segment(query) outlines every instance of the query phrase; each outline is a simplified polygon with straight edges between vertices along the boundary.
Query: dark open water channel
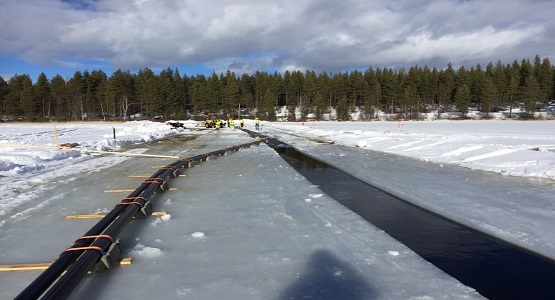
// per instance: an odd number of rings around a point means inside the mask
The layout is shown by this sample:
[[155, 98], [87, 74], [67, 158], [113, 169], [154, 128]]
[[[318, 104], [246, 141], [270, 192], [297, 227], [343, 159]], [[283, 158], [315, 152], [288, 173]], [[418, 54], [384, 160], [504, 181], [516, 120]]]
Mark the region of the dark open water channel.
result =
[[[423, 210], [383, 191], [369, 185], [333, 167], [305, 155], [291, 147], [286, 147], [282, 144], [274, 149], [300, 173], [330, 196], [371, 223], [406, 245], [422, 257], [466, 285], [475, 289], [482, 295], [490, 299], [555, 299], [555, 263], [533, 255], [507, 244]], [[280, 142], [274, 141], [268, 144], [275, 147]]]

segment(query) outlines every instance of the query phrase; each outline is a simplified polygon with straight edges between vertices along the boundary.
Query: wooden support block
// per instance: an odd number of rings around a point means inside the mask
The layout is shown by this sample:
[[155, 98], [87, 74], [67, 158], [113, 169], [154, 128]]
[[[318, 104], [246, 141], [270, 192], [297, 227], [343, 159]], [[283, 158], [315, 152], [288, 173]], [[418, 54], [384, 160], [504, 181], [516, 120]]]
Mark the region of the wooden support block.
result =
[[[71, 215], [65, 216], [65, 219], [71, 220], [72, 219], [99, 219], [104, 217], [106, 215], [104, 214], [82, 214], [78, 215]], [[168, 213], [163, 211], [159, 211], [157, 212], [152, 212], [151, 215], [154, 216], [160, 216], [165, 215]]]
[[[132, 178], [151, 178], [151, 176], [149, 175], [130, 175], [127, 177]], [[188, 175], [184, 174], [180, 174], [177, 176], [181, 177], [185, 177]]]
[[65, 219], [71, 220], [72, 219], [99, 219], [104, 217], [106, 215], [104, 214], [92, 214], [86, 215], [88, 214], [83, 214], [81, 215], [71, 215], [65, 216]]
[[123, 258], [121, 262], [120, 260], [120, 264], [123, 265], [128, 265], [132, 264], [132, 258], [131, 258], [127, 257], [129, 258]]
[[[128, 192], [132, 192], [135, 190], [129, 189], [120, 189], [118, 190], [105, 190], [102, 192], [107, 193], [121, 193]], [[176, 188], [169, 188], [166, 190], [171, 191], [175, 191], [178, 189]]]
[[[22, 271], [34, 271], [38, 270], [40, 271], [45, 270], [53, 263], [36, 263], [34, 264], [18, 264], [4, 265], [0, 265], [0, 272]], [[130, 265], [132, 262], [132, 258], [125, 258], [119, 263], [122, 265]]]
[[27, 271], [40, 270], [44, 270], [48, 268], [51, 264], [52, 263], [38, 263], [34, 264], [22, 264], [4, 265], [0, 265], [0, 272], [19, 271]]

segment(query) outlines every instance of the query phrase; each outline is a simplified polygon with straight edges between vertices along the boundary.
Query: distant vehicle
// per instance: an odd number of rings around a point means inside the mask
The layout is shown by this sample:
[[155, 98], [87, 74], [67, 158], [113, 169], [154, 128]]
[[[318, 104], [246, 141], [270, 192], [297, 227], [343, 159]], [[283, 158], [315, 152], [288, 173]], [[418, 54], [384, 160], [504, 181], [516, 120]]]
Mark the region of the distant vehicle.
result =
[[542, 112], [555, 112], [555, 100], [550, 100], [546, 106], [541, 107], [539, 111]]
[[204, 121], [203, 122], [204, 127], [209, 128], [214, 128], [216, 124], [216, 121], [219, 120], [219, 116], [216, 114], [208, 114], [208, 115]]
[[176, 129], [181, 128], [185, 129], [186, 128], [183, 123], [179, 122], [175, 122], [169, 121], [165, 123], [167, 124], [165, 125], [169, 125], [172, 126], [172, 129]]

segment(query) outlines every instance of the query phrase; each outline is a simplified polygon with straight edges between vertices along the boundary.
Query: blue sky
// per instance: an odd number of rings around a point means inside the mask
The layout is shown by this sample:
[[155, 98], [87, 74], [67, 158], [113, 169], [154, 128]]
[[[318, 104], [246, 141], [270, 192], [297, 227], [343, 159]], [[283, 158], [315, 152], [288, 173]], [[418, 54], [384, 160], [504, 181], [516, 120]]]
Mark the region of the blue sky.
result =
[[50, 79], [57, 74], [70, 78], [76, 71], [104, 70], [109, 76], [116, 69], [135, 71], [147, 67], [157, 71], [168, 68], [179, 69], [180, 73], [189, 75], [232, 72], [239, 74], [263, 71], [308, 70], [334, 72], [356, 69], [363, 70], [370, 66], [398, 68], [416, 65], [443, 68], [450, 62], [455, 66], [473, 66], [501, 59], [503, 63], [539, 56], [555, 60], [555, 21], [551, 14], [555, 9], [555, 1], [541, 0], [504, 1], [500, 0], [480, 1], [442, 0], [437, 1], [345, 0], [283, 0], [279, 1], [237, 0], [232, 2], [223, 0], [204, 1], [188, 0], [65, 0], [1, 0], [0, 5], [0, 76], [6, 79], [16, 74], [29, 74], [34, 80], [43, 71]]

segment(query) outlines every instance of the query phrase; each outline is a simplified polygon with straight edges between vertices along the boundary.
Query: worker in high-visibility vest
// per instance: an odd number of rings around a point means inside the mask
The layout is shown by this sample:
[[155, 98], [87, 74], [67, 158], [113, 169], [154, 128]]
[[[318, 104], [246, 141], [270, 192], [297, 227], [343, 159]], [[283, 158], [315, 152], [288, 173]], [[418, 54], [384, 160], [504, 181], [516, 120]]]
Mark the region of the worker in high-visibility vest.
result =
[[240, 125], [242, 129], [244, 126], [244, 119], [240, 119]]
[[259, 118], [256, 118], [254, 122], [255, 122], [255, 129], [258, 130], [260, 129], [260, 122]]
[[233, 130], [235, 129], [234, 121], [231, 117], [228, 122], [229, 122], [228, 125], [229, 128]]
[[218, 129], [220, 128], [221, 124], [221, 120], [218, 119], [216, 122], [215, 128]]

